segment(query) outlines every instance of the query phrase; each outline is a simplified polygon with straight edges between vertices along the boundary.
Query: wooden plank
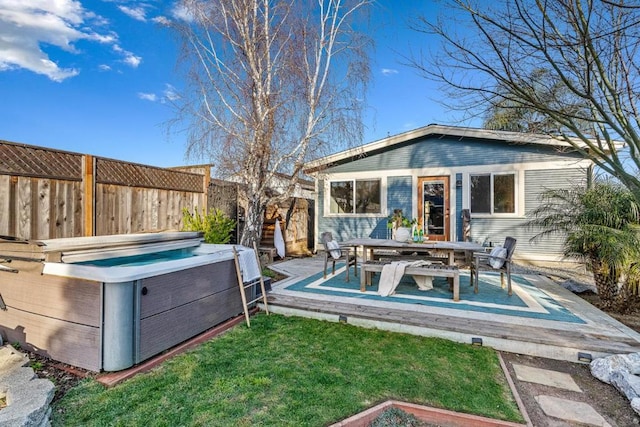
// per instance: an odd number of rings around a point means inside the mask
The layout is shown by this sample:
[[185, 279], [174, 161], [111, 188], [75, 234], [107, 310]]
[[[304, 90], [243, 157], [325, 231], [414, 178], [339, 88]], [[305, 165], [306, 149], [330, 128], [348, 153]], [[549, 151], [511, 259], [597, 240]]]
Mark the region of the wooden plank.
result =
[[315, 312], [356, 317], [366, 319], [466, 334], [472, 334], [503, 339], [563, 347], [570, 347], [593, 351], [600, 351], [610, 353], [626, 353], [640, 351], [640, 343], [626, 336], [606, 336], [596, 332], [590, 332], [588, 326], [582, 325], [572, 330], [565, 330], [543, 327], [533, 321], [531, 325], [521, 325], [469, 318], [403, 310], [358, 304], [341, 303], [294, 296], [270, 294], [268, 300], [270, 306], [282, 306]]
[[141, 189], [142, 193], [141, 194], [141, 203], [144, 214], [142, 217], [142, 226], [141, 231], [147, 231], [151, 230], [151, 220], [150, 216], [151, 209], [150, 192], [146, 189]]
[[0, 273], [0, 293], [6, 305], [10, 308], [30, 312], [48, 317], [96, 327], [100, 327], [101, 296], [100, 283], [79, 279], [40, 274], [43, 265], [37, 262], [14, 261], [10, 264], [12, 268], [17, 269], [19, 273]]
[[[84, 198], [83, 183], [79, 182], [71, 182], [67, 184], [72, 190], [73, 198], [73, 203], [71, 204], [67, 203], [65, 218], [64, 237], [71, 237], [82, 236], [83, 232], [86, 228], [84, 210]], [[69, 233], [73, 233], [70, 236]]]
[[155, 231], [159, 230], [159, 213], [158, 209], [159, 199], [159, 194], [161, 190], [157, 189], [149, 189], [150, 195], [150, 204], [149, 208], [150, 218], [150, 226], [149, 230]]
[[189, 207], [187, 203], [185, 203], [185, 193], [181, 192], [176, 192], [175, 196], [177, 212], [182, 212], [183, 209], [186, 208], [193, 212], [194, 211], [194, 207], [190, 206]]
[[34, 352], [58, 361], [93, 371], [99, 371], [101, 367], [101, 334], [99, 328], [69, 322], [15, 309], [11, 308], [5, 311], [0, 311], [0, 331], [7, 342], [13, 343], [18, 342], [23, 349]]
[[51, 186], [51, 206], [52, 218], [50, 226], [51, 234], [51, 238], [55, 238], [74, 237], [83, 235], [81, 226], [76, 224], [82, 224], [81, 211], [75, 212], [76, 207], [80, 204], [77, 199], [77, 195], [80, 191], [80, 184], [76, 182], [55, 180]]
[[141, 320], [140, 325], [140, 360], [144, 360], [190, 338], [243, 312], [238, 290], [237, 287], [192, 302]]
[[66, 202], [66, 195], [64, 192], [64, 188], [61, 180], [52, 180], [51, 182], [49, 202], [50, 204], [49, 208], [50, 212], [49, 231], [49, 238], [56, 238], [61, 237], [62, 221], [64, 209], [64, 205]]
[[[193, 301], [230, 289], [237, 289], [237, 280], [232, 260], [224, 261], [154, 277], [142, 279], [142, 286], [147, 288], [147, 294], [141, 296], [141, 311], [140, 315], [142, 319]], [[237, 299], [241, 297], [238, 292]]]
[[168, 197], [166, 205], [166, 221], [168, 229], [175, 229], [174, 226], [176, 212], [174, 191], [170, 191]]
[[132, 233], [141, 232], [143, 229], [143, 224], [144, 208], [142, 204], [142, 196], [143, 194], [142, 189], [135, 187], [132, 190], [131, 211], [132, 209], [131, 223], [131, 227]]
[[10, 222], [9, 219], [11, 206], [10, 203], [10, 189], [11, 183], [10, 181], [11, 177], [7, 175], [0, 175], [0, 235], [9, 235], [9, 226]]
[[118, 186], [110, 184], [106, 186], [106, 200], [107, 206], [105, 206], [107, 213], [106, 222], [107, 220], [105, 234], [111, 235], [114, 234], [118, 234], [117, 226], [116, 223], [118, 215], [117, 213], [118, 207], [117, 192]]
[[96, 185], [95, 200], [95, 219], [96, 229], [95, 231], [97, 235], [103, 234], [103, 225], [106, 221], [105, 217], [107, 213], [104, 208], [105, 202], [104, 186], [101, 184]]
[[120, 187], [120, 209], [118, 221], [119, 225], [119, 232], [124, 234], [128, 234], [132, 233], [132, 226], [131, 222], [132, 216], [131, 208], [132, 206], [132, 195], [133, 191], [132, 187]]
[[111, 227], [110, 234], [121, 234], [120, 227], [120, 217], [121, 203], [122, 191], [123, 187], [117, 185], [113, 185], [111, 189], [112, 193], [112, 201], [110, 205], [111, 213]]
[[167, 230], [171, 228], [167, 220], [167, 204], [172, 192], [167, 190], [160, 190], [158, 193], [157, 211], [158, 229], [161, 230]]
[[83, 193], [83, 207], [84, 217], [83, 215], [84, 233], [85, 236], [92, 236], [96, 234], [95, 225], [96, 214], [95, 173], [95, 159], [90, 155], [84, 155], [82, 163], [83, 167], [82, 175]]
[[31, 178], [23, 177], [18, 177], [17, 182], [16, 207], [15, 205], [17, 222], [16, 237], [24, 239], [31, 239], [31, 207], [32, 203], [31, 190]]
[[116, 193], [116, 186], [109, 184], [98, 184], [96, 187], [96, 218], [95, 231], [97, 235], [109, 235], [116, 234], [116, 206], [117, 202]]
[[37, 179], [37, 185], [36, 200], [34, 204], [35, 208], [35, 214], [32, 220], [34, 222], [35, 238], [38, 239], [47, 239], [51, 237], [50, 231], [51, 211], [51, 180], [47, 179]]

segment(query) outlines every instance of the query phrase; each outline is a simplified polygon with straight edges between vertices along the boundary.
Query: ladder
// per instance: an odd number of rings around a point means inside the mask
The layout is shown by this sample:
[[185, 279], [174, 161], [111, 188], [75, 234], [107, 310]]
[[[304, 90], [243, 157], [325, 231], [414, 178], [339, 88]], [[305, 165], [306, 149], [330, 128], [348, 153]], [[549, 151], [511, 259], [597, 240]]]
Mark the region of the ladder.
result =
[[[235, 266], [238, 280], [245, 318], [248, 327], [250, 327], [249, 308], [250, 305], [259, 301], [262, 300], [266, 314], [268, 315], [269, 313], [265, 288], [262, 274], [259, 275], [259, 278], [246, 282], [243, 280], [242, 271], [240, 267], [239, 256], [235, 246], [232, 247], [234, 256]], [[246, 293], [247, 289], [256, 289], [258, 284], [260, 285], [261, 295], [251, 300], [247, 300], [247, 296]], [[258, 267], [261, 268], [258, 250], [255, 242], [253, 243], [253, 249]]]

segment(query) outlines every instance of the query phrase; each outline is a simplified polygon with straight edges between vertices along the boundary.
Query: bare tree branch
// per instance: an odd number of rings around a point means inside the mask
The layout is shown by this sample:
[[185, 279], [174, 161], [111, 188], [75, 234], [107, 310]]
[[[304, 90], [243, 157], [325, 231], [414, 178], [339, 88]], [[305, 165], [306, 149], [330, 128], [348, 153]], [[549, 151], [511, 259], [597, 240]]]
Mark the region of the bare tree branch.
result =
[[369, 74], [368, 57], [370, 39], [354, 30], [353, 26], [374, 0], [182, 0], [183, 5], [193, 19], [175, 22], [174, 26], [183, 41], [183, 60], [186, 67], [188, 88], [180, 102], [180, 116], [189, 122], [189, 155], [210, 158], [217, 166], [216, 171], [220, 177], [236, 179], [245, 185], [249, 201], [245, 229], [241, 243], [248, 245], [259, 240], [266, 206], [275, 197], [269, 190], [277, 173], [284, 173], [294, 176], [281, 198], [288, 197], [295, 188], [302, 165], [311, 157], [325, 154], [346, 142], [361, 143], [362, 113]]
[[[439, 56], [411, 58], [412, 65], [427, 77], [443, 83], [451, 99], [458, 100], [457, 108], [473, 111], [486, 111], [502, 104], [521, 107], [534, 112], [546, 121], [558, 124], [556, 137], [573, 145], [576, 150], [588, 156], [603, 169], [620, 180], [640, 199], [640, 181], [637, 174], [640, 169], [640, 124], [638, 110], [640, 27], [640, 8], [622, 1], [588, 0], [498, 0], [490, 3], [470, 0], [448, 0], [444, 8], [448, 15], [432, 22], [420, 17], [414, 25], [414, 30], [439, 36], [442, 46]], [[537, 69], [546, 71], [538, 80], [531, 80]]]

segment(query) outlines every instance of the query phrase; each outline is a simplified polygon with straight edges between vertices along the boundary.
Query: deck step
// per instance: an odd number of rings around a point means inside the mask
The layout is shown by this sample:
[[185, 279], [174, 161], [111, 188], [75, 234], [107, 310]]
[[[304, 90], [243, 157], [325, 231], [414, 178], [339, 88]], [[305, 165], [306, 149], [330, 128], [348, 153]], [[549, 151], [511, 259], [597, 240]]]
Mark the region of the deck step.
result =
[[455, 315], [452, 310], [450, 315], [444, 315], [440, 312], [429, 313], [425, 308], [401, 310], [389, 306], [369, 305], [360, 300], [354, 303], [282, 294], [273, 291], [268, 298], [270, 310], [275, 313], [346, 322], [362, 326], [449, 339], [454, 341], [471, 344], [473, 338], [482, 338], [483, 344], [498, 350], [541, 357], [577, 362], [577, 352], [591, 353], [594, 358], [614, 354], [640, 352], [640, 342], [622, 333], [613, 336], [591, 328], [585, 325], [576, 325], [572, 328], [560, 329], [542, 326], [537, 321], [529, 324], [506, 323], [473, 316]]

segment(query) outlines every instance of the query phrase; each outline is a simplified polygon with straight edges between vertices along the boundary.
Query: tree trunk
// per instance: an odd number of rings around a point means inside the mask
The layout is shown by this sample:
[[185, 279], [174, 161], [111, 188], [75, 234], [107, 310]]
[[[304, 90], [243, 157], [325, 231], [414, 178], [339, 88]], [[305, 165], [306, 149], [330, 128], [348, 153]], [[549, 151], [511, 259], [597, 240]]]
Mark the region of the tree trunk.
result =
[[594, 257], [591, 260], [591, 266], [594, 278], [594, 280], [602, 306], [602, 308], [612, 308], [614, 304], [617, 293], [617, 283], [612, 283], [610, 273], [606, 267], [602, 265], [602, 263], [598, 258]]
[[266, 203], [264, 203], [258, 195], [253, 194], [249, 197], [249, 201], [245, 216], [245, 223], [240, 244], [252, 248], [254, 243], [259, 246], [261, 239], [263, 225], [266, 208]]
[[614, 302], [613, 309], [618, 313], [623, 314], [627, 312], [630, 307], [630, 303], [632, 296], [631, 287], [628, 282], [624, 282], [619, 289]]

